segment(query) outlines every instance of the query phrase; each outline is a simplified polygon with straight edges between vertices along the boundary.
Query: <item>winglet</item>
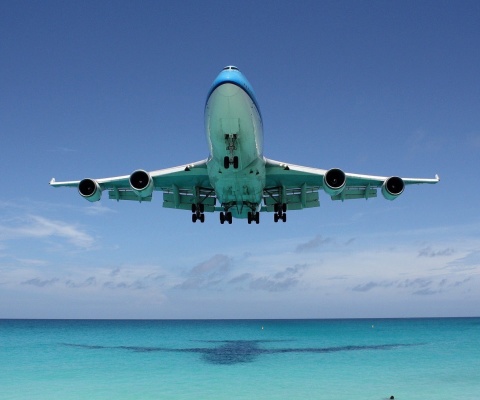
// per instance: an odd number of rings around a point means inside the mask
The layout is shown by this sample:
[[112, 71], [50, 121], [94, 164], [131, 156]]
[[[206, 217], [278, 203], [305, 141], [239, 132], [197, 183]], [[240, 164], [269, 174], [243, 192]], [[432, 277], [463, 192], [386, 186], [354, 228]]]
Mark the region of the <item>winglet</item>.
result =
[[52, 178], [50, 182], [48, 183], [51, 185], [55, 183], [55, 181], [56, 183], [55, 178]]
[[436, 173], [435, 178], [438, 182], [439, 180], [440, 182], [440, 178], [438, 174], [437, 175]]

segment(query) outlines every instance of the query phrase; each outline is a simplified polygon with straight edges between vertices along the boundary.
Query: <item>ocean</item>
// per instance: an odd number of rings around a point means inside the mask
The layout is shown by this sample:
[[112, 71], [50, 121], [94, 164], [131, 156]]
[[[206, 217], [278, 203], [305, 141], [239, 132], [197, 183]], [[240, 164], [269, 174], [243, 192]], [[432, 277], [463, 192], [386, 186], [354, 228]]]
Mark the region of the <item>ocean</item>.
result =
[[480, 318], [446, 318], [439, 319], [284, 320], [0, 320], [0, 399], [116, 399], [356, 399], [389, 399], [391, 395], [397, 400], [430, 399], [480, 399]]

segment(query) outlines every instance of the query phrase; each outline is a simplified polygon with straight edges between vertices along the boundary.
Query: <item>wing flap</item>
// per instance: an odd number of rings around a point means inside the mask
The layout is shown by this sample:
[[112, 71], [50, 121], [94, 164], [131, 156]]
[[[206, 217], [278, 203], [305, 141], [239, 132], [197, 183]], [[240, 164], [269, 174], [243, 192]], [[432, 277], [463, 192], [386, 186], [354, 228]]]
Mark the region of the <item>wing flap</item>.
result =
[[358, 187], [349, 187], [347, 186], [341, 193], [331, 197], [332, 200], [341, 200], [341, 201], [353, 199], [361, 199], [361, 198], [365, 199], [377, 197], [377, 189], [373, 188], [365, 187], [366, 188]]
[[185, 191], [182, 193], [178, 192], [174, 189], [172, 192], [163, 192], [163, 207], [176, 209], [191, 210], [193, 204], [203, 204], [205, 212], [215, 212], [216, 197], [213, 195], [212, 197], [212, 191], [208, 191], [200, 189], [198, 194], [196, 194], [192, 191]]
[[318, 191], [306, 191], [308, 190], [305, 186], [304, 188], [294, 189], [286, 189], [284, 195], [283, 195], [286, 201], [282, 201], [282, 195], [281, 190], [277, 190], [276, 192], [268, 191], [268, 196], [264, 197], [264, 203], [266, 207], [266, 211], [273, 212], [275, 207], [275, 204], [284, 203], [288, 204], [288, 210], [300, 210], [305, 208], [320, 207]]
[[114, 189], [108, 191], [109, 197], [109, 199], [117, 200], [118, 201], [122, 200], [133, 201], [146, 202], [144, 201], [150, 202], [152, 199], [152, 195], [144, 197], [139, 196], [131, 190], [122, 190]]

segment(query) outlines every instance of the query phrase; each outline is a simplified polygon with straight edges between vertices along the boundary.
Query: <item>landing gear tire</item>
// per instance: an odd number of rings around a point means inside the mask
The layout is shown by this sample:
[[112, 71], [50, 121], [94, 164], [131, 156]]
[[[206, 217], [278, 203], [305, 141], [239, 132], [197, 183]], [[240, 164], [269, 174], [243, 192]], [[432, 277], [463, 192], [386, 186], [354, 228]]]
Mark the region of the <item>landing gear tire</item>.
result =
[[220, 215], [220, 223], [223, 224], [226, 222], [228, 222], [228, 224], [232, 224], [233, 218], [233, 217], [231, 212], [221, 212]]
[[259, 224], [260, 220], [260, 213], [258, 212], [254, 213], [250, 212], [248, 212], [248, 224], [252, 224], [250, 223], [255, 222], [257, 224]]
[[287, 208], [287, 204], [285, 203], [278, 203], [274, 205], [274, 212], [275, 212], [274, 217], [274, 221], [276, 224], [279, 220], [283, 220], [281, 221], [286, 222], [287, 218], [286, 214]]
[[238, 169], [239, 165], [239, 160], [238, 156], [234, 156], [233, 159], [233, 165], [234, 169]]
[[224, 159], [224, 168], [227, 169], [229, 168], [230, 164], [230, 160], [228, 156], [225, 156]]
[[195, 223], [198, 221], [201, 221], [199, 222], [204, 223], [205, 219], [205, 215], [202, 213], [195, 213], [193, 214], [192, 215], [192, 222]]

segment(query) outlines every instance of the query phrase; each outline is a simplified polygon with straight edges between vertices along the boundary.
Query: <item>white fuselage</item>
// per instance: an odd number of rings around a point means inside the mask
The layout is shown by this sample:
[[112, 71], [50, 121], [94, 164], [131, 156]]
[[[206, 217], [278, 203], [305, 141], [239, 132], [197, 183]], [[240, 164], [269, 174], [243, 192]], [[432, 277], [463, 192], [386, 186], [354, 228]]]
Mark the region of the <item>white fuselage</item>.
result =
[[[258, 211], [261, 206], [261, 202], [265, 185], [265, 162], [263, 156], [263, 132], [262, 119], [253, 92], [249, 86], [248, 82], [239, 71], [224, 71], [217, 78], [208, 96], [205, 108], [205, 127], [210, 153], [210, 157], [207, 165], [210, 181], [222, 206], [232, 212], [234, 217], [246, 217], [248, 211]], [[226, 156], [230, 161], [237, 157], [237, 165], [225, 165]]]

